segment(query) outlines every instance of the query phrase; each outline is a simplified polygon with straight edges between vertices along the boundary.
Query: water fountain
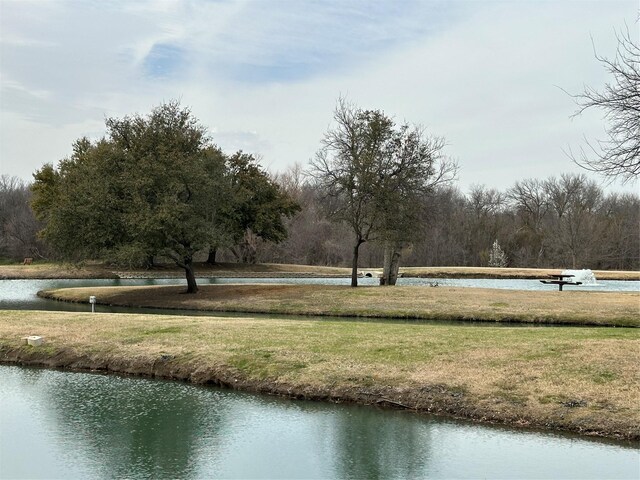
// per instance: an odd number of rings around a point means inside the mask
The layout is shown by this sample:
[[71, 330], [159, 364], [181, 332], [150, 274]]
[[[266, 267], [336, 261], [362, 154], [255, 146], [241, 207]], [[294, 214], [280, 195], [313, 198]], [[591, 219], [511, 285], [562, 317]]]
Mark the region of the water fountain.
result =
[[581, 282], [583, 286], [597, 286], [596, 278], [591, 269], [573, 270], [568, 269], [563, 271], [562, 270], [562, 275], [573, 275], [572, 282]]

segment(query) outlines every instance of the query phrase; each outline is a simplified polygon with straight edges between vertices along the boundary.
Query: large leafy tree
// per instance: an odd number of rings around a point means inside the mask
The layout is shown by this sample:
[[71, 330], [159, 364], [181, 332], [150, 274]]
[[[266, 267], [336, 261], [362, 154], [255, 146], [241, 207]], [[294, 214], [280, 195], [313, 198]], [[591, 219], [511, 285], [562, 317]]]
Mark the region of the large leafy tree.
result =
[[256, 263], [256, 243], [257, 239], [279, 243], [287, 238], [287, 230], [283, 219], [293, 216], [301, 207], [261, 168], [257, 160], [251, 155], [240, 151], [229, 157], [227, 163], [231, 179], [233, 202], [232, 208], [228, 209], [222, 217], [226, 230], [231, 237], [232, 251], [237, 259], [244, 263]]
[[75, 143], [73, 154], [56, 168], [47, 164], [35, 174], [33, 207], [37, 215], [47, 222], [43, 234], [66, 257], [92, 258], [109, 256], [121, 259], [142, 258], [157, 254], [169, 257], [185, 271], [188, 293], [196, 293], [197, 287], [193, 267], [193, 257], [196, 252], [217, 241], [220, 232], [216, 213], [229, 199], [230, 179], [225, 168], [225, 157], [211, 142], [204, 129], [187, 109], [174, 102], [159, 105], [147, 116], [136, 115], [107, 120], [107, 135], [96, 143], [82, 138]]

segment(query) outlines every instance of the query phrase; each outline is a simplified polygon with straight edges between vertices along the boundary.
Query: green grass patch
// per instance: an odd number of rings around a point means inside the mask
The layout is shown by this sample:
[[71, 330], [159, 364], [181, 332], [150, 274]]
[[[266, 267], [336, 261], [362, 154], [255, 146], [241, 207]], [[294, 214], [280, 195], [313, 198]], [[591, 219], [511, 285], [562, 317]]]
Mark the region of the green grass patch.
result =
[[156, 335], [161, 335], [181, 333], [185, 332], [187, 328], [180, 326], [172, 326], [168, 327], [159, 327], [145, 330], [141, 334], [147, 336]]

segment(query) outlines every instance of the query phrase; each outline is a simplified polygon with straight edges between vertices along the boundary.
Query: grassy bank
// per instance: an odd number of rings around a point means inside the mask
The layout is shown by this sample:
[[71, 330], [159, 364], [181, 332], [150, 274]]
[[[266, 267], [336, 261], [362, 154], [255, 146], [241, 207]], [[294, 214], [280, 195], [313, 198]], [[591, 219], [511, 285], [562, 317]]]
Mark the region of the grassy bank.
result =
[[344, 286], [249, 284], [227, 285], [204, 285], [196, 295], [183, 295], [184, 287], [168, 286], [68, 288], [42, 292], [40, 296], [74, 302], [88, 302], [89, 295], [96, 295], [99, 303], [112, 305], [241, 312], [309, 315], [410, 318], [415, 319], [505, 322], [552, 323], [609, 326], [640, 326], [640, 292], [528, 291], [442, 287], [360, 287], [356, 289]]
[[[172, 265], [159, 265], [150, 269], [128, 269], [110, 266], [99, 263], [88, 263], [80, 266], [60, 263], [38, 263], [30, 265], [0, 265], [0, 279], [96, 278], [145, 277], [184, 277], [184, 271]], [[196, 275], [204, 277], [227, 276], [289, 276], [349, 276], [351, 272], [349, 268], [280, 264], [257, 264], [253, 265], [230, 263], [211, 265], [199, 262], [195, 267]], [[558, 273], [561, 269], [498, 268], [484, 267], [406, 267], [401, 269], [402, 275], [410, 277], [460, 278], [514, 278], [534, 279], [543, 278], [550, 274]], [[596, 271], [593, 272], [599, 280], [640, 280], [640, 271]], [[369, 273], [375, 276], [381, 273], [381, 269], [364, 268], [359, 271], [363, 274]]]
[[[640, 386], [638, 380], [638, 363], [640, 359], [640, 331], [634, 329], [607, 328], [464, 326], [380, 322], [198, 317], [15, 311], [0, 311], [0, 360], [61, 367], [86, 368], [217, 383], [231, 387], [308, 398], [398, 406], [490, 422], [573, 431], [589, 434], [632, 439], [640, 439]], [[22, 346], [21, 337], [35, 334], [46, 337], [42, 347]]]
[[[184, 277], [184, 271], [173, 264], [160, 264], [148, 269], [130, 269], [123, 267], [111, 266], [97, 262], [90, 262], [79, 265], [64, 263], [43, 263], [39, 262], [29, 265], [16, 264], [6, 265], [0, 265], [0, 279], [48, 279], [52, 278], [65, 279], [139, 277], [161, 278], [166, 277]], [[350, 275], [350, 269], [344, 268], [300, 265], [278, 264], [246, 264], [226, 263], [211, 265], [204, 263], [196, 263], [195, 268], [196, 274], [203, 277], [222, 276], [271, 275], [333, 275], [346, 276]]]
[[[400, 270], [405, 276], [412, 277], [455, 278], [493, 278], [516, 279], [540, 279], [552, 274], [557, 274], [566, 268], [549, 269], [523, 268], [470, 267], [405, 267]], [[601, 270], [592, 270], [598, 280], [640, 280], [640, 271], [623, 271]]]
[[81, 266], [61, 263], [35, 263], [30, 265], [15, 264], [5, 265], [0, 265], [0, 279], [81, 279], [104, 278], [118, 278], [114, 272], [100, 264], [93, 264]]

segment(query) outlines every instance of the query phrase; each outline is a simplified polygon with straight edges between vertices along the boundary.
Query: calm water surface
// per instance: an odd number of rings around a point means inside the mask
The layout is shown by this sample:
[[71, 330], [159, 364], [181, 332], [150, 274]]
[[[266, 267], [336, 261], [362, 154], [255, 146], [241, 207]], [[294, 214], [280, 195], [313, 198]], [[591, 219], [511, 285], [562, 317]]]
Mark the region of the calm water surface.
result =
[[414, 478], [639, 478], [640, 451], [630, 445], [478, 426], [398, 411], [381, 411], [374, 408], [291, 401], [181, 383], [35, 369], [0, 365], [0, 478], [365, 478], [369, 479]]

